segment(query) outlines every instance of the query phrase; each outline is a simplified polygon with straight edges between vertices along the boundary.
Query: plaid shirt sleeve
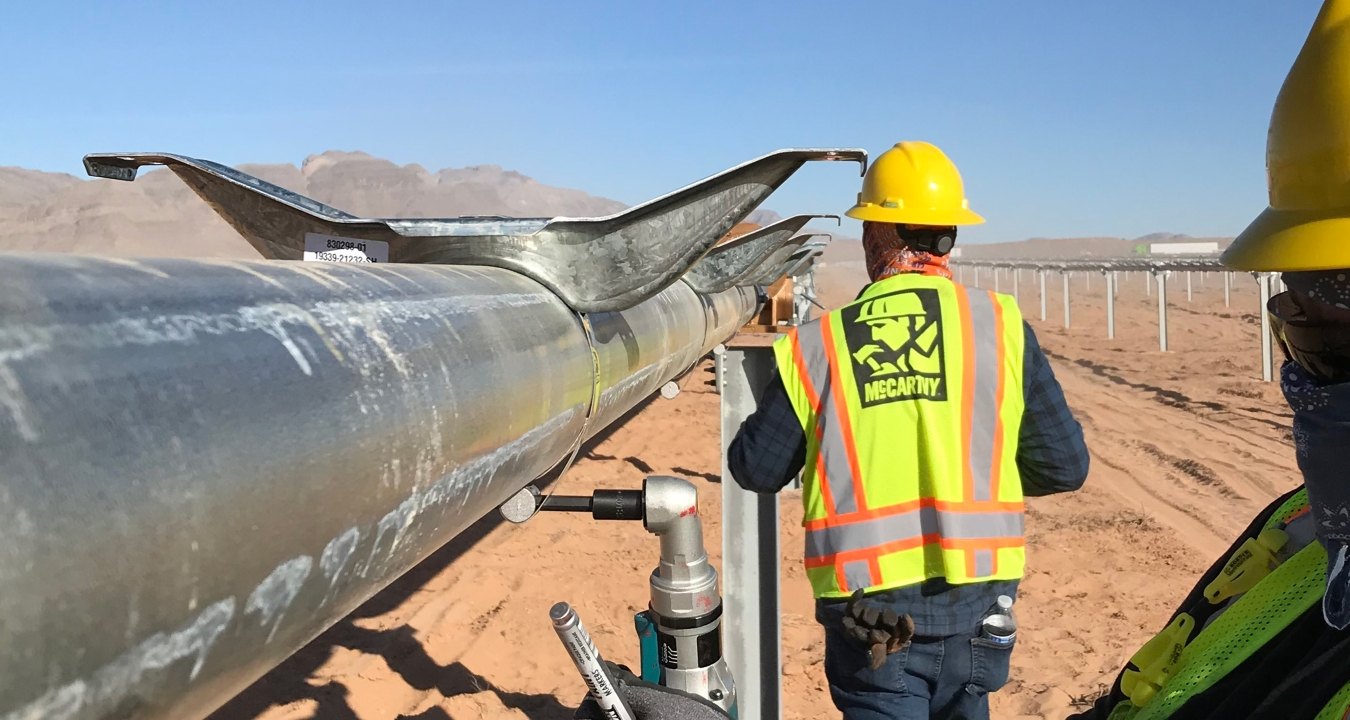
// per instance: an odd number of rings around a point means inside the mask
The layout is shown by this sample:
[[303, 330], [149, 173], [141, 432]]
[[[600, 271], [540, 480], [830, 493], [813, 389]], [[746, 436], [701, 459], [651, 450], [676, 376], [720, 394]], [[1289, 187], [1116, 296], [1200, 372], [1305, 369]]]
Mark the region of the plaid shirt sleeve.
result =
[[1025, 334], [1024, 365], [1024, 409], [1016, 458], [1025, 496], [1040, 496], [1076, 490], [1083, 485], [1089, 471], [1089, 456], [1080, 424], [1073, 416], [1058, 382], [1030, 326], [1024, 322]]
[[806, 437], [779, 375], [776, 371], [764, 391], [757, 408], [745, 421], [728, 449], [728, 468], [738, 485], [753, 492], [769, 494], [776, 493], [788, 484], [803, 468], [805, 459]]
[[[1016, 458], [1026, 496], [1040, 496], [1076, 490], [1082, 486], [1088, 474], [1089, 458], [1081, 426], [1073, 416], [1057, 380], [1030, 326], [1024, 323], [1025, 335], [1024, 364], [1024, 409]], [[767, 386], [756, 410], [743, 424], [728, 450], [728, 467], [737, 484], [748, 490], [760, 493], [776, 493], [788, 484], [804, 467], [806, 438], [779, 376], [776, 372]]]

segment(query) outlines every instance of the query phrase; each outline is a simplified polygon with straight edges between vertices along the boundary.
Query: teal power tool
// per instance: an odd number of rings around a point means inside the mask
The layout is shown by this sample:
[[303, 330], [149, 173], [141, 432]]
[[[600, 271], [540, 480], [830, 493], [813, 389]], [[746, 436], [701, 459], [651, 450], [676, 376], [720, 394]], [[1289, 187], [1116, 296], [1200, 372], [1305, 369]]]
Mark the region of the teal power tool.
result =
[[706, 698], [736, 718], [736, 693], [733, 680], [722, 654], [721, 631], [722, 600], [718, 591], [718, 574], [708, 561], [705, 549], [696, 488], [686, 480], [665, 476], [645, 477], [642, 490], [596, 490], [591, 496], [543, 496], [535, 486], [527, 487], [500, 507], [502, 515], [511, 522], [522, 523], [539, 511], [586, 512], [600, 520], [641, 520], [645, 528], [660, 539], [660, 560], [650, 577], [650, 608], [634, 617], [641, 654], [641, 679]]

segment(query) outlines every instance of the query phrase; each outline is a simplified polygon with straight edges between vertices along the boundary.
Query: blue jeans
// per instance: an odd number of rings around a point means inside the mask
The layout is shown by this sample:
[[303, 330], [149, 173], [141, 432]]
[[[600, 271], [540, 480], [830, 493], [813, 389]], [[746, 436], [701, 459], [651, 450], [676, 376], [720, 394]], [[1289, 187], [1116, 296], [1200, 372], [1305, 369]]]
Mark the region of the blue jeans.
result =
[[989, 716], [988, 694], [1001, 688], [1008, 679], [1011, 648], [998, 646], [978, 635], [978, 631], [942, 637], [916, 637], [906, 646], [894, 654], [877, 670], [870, 669], [866, 650], [852, 643], [834, 621], [826, 624], [825, 671], [834, 703], [847, 720], [987, 720]]

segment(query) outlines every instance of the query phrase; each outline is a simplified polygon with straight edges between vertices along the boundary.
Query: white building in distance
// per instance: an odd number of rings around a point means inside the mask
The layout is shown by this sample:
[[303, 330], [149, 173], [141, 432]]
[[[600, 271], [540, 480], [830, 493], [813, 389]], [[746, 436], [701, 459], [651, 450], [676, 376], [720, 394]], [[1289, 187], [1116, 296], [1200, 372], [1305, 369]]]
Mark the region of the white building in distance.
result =
[[1215, 254], [1219, 253], [1219, 243], [1215, 241], [1208, 241], [1204, 242], [1166, 242], [1149, 244], [1149, 255], [1192, 255]]

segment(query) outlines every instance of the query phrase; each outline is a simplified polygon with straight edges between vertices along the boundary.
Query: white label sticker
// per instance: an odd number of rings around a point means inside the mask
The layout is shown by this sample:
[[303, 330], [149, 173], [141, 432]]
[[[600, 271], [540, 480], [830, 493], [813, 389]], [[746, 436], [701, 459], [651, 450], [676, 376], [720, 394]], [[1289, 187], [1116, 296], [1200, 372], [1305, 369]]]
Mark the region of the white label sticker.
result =
[[389, 245], [386, 241], [352, 239], [317, 233], [306, 233], [303, 260], [310, 261], [365, 263], [387, 263], [389, 256]]

